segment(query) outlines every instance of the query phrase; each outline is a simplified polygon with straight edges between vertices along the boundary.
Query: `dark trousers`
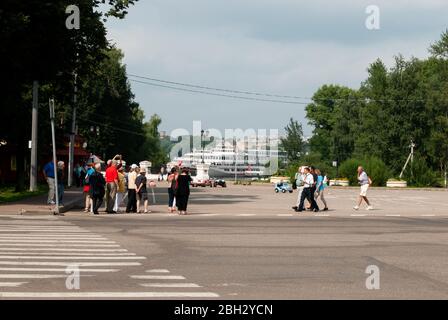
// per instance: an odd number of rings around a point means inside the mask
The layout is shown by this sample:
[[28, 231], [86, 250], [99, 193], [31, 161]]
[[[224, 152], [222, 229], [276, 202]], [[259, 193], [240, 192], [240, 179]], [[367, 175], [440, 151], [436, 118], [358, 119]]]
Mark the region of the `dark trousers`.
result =
[[137, 207], [136, 190], [134, 189], [128, 189], [128, 200], [126, 210], [126, 212], [131, 212], [136, 213], [137, 211]]
[[311, 205], [311, 209], [314, 210], [319, 210], [319, 208], [315, 200], [313, 190], [316, 188], [304, 188], [302, 194], [300, 201], [299, 207], [298, 209], [299, 211], [303, 211], [304, 209], [304, 203], [305, 199], [307, 199]]
[[176, 198], [176, 205], [179, 211], [186, 211], [187, 209], [189, 195], [177, 195]]
[[92, 196], [93, 206], [93, 212], [96, 214], [98, 214], [98, 210], [101, 206], [102, 205], [104, 196]]
[[172, 188], [168, 188], [169, 202], [168, 206], [171, 207], [173, 207], [174, 200], [175, 196]]

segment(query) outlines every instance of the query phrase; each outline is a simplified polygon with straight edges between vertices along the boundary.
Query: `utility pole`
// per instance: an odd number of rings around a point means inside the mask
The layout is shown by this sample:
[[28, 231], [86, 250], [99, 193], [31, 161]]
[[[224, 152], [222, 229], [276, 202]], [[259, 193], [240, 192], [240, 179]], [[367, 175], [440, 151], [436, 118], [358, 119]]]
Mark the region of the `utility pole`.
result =
[[38, 88], [39, 86], [38, 81], [33, 81], [33, 88], [32, 95], [33, 93], [32, 104], [32, 126], [31, 147], [31, 151], [30, 172], [30, 191], [37, 191], [37, 159], [38, 125]]
[[55, 214], [59, 214], [59, 198], [58, 181], [57, 172], [56, 151], [55, 131], [54, 120], [55, 115], [54, 106], [54, 99], [49, 99], [50, 118], [51, 122], [52, 138], [53, 160], [54, 165], [54, 169], [55, 197], [56, 205], [55, 210]]
[[73, 105], [72, 126], [70, 136], [69, 151], [68, 172], [68, 187], [72, 186], [73, 173], [74, 163], [74, 152], [75, 136], [76, 126], [77, 92], [77, 75], [78, 74], [74, 73], [74, 88]]

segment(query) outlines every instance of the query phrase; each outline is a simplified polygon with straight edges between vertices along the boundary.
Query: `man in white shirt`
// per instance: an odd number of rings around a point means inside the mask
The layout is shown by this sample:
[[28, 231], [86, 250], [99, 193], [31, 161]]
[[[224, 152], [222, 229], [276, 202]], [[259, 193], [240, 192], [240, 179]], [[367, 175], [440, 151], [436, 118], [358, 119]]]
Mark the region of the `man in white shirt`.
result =
[[132, 212], [136, 214], [137, 210], [136, 185], [135, 182], [138, 172], [138, 168], [136, 164], [131, 164], [131, 169], [128, 175], [128, 201], [127, 205], [126, 210], [127, 213]]
[[298, 207], [295, 211], [300, 212], [304, 211], [304, 202], [306, 198], [310, 203], [311, 205], [311, 209], [315, 212], [319, 212], [319, 208], [315, 200], [313, 192], [314, 182], [314, 178], [312, 174], [311, 175], [310, 170], [307, 166], [304, 170], [304, 184], [302, 193], [299, 206]]
[[359, 210], [360, 206], [361, 205], [363, 200], [366, 202], [367, 206], [367, 210], [373, 210], [373, 208], [370, 203], [367, 197], [367, 193], [368, 189], [372, 182], [365, 171], [364, 170], [362, 166], [358, 166], [358, 180], [361, 187], [361, 191], [358, 199], [358, 203], [354, 208], [355, 210]]

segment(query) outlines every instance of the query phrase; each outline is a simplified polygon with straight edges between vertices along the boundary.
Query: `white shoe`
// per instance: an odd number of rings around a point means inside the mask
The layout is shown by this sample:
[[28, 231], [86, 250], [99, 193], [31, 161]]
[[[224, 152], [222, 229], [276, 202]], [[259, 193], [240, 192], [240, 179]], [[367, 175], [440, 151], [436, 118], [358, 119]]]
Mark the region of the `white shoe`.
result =
[[371, 211], [369, 210], [373, 210], [373, 206], [368, 206], [366, 210]]
[[359, 210], [359, 206], [354, 206], [356, 207], [353, 207], [354, 210]]

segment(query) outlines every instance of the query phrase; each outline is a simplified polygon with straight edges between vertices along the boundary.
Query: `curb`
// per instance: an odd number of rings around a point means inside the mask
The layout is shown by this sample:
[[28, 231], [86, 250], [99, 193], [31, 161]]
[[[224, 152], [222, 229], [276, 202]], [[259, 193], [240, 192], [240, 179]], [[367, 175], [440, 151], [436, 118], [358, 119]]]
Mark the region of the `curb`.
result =
[[[20, 209], [17, 214], [20, 215], [54, 215], [54, 211], [52, 210], [30, 210]], [[76, 207], [81, 205], [82, 199], [81, 197], [80, 199], [76, 199], [69, 202], [64, 205], [59, 207], [59, 213], [63, 213], [67, 212]]]

